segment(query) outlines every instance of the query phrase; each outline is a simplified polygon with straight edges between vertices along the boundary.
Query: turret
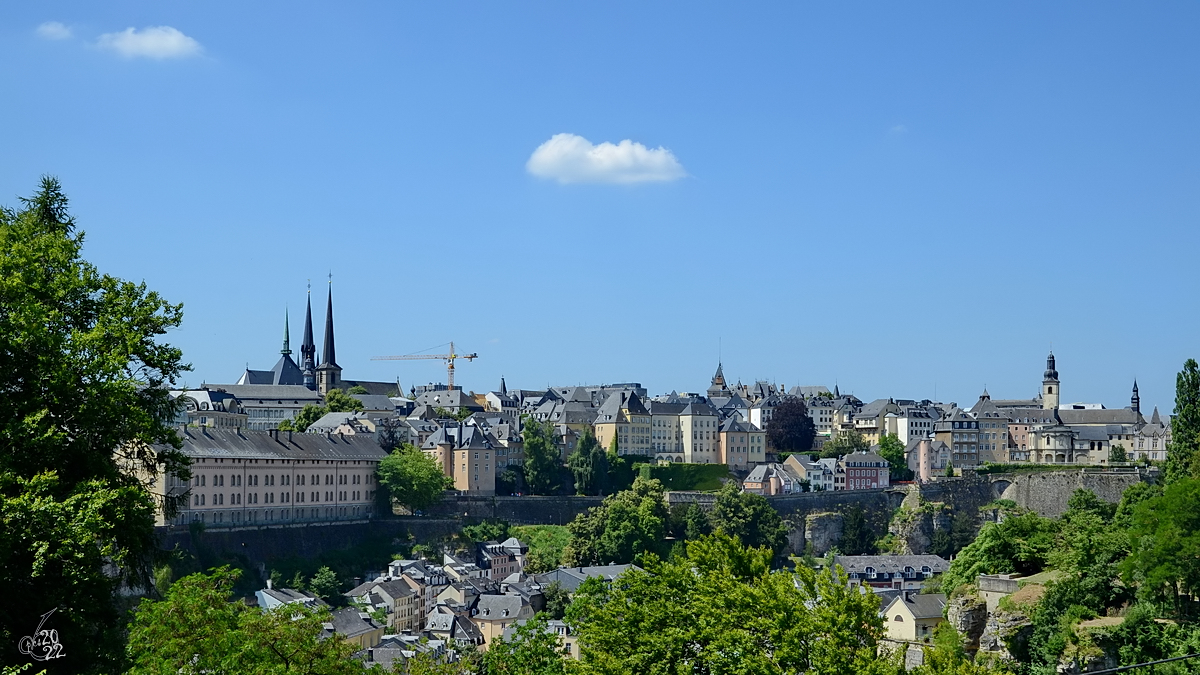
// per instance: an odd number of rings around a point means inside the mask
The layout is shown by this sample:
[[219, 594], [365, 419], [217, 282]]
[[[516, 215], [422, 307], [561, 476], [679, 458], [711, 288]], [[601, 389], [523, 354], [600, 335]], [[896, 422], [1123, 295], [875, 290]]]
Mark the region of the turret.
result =
[[1131, 400], [1131, 407], [1135, 414], [1140, 414], [1140, 397], [1137, 383], [1135, 378], [1133, 385]]

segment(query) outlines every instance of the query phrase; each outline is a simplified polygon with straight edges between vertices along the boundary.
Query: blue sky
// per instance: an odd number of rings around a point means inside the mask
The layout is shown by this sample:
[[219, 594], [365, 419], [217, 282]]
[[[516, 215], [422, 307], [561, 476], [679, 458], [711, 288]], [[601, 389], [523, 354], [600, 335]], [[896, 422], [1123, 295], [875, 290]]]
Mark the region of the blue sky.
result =
[[[1196, 221], [1200, 211], [1200, 42], [1193, 36], [1200, 9], [1195, 3], [769, 3], [235, 3], [170, 2], [9, 2], [0, 7], [0, 79], [8, 96], [0, 115], [0, 202], [12, 205], [47, 172], [62, 179], [87, 238], [86, 255], [105, 271], [145, 282], [186, 307], [184, 326], [169, 337], [195, 366], [188, 383], [232, 381], [246, 365], [266, 369], [277, 359], [286, 304], [297, 346], [307, 280], [322, 315], [327, 273], [333, 272], [339, 357], [347, 377], [421, 383], [445, 379], [439, 362], [372, 363], [374, 355], [412, 353], [452, 340], [481, 359], [460, 365], [458, 379], [467, 389], [490, 390], [504, 374], [512, 387], [638, 380], [655, 392], [704, 389], [720, 352], [730, 378], [834, 386], [859, 394], [972, 402], [985, 384], [996, 398], [1035, 394], [1047, 351], [1053, 344], [1068, 399], [1127, 405], [1130, 381], [1137, 376], [1145, 404], [1171, 408], [1175, 372], [1197, 349]], [[667, 164], [655, 181], [615, 183], [596, 173], [568, 183], [526, 167], [532, 153], [557, 134], [573, 134], [594, 144], [630, 141]]]

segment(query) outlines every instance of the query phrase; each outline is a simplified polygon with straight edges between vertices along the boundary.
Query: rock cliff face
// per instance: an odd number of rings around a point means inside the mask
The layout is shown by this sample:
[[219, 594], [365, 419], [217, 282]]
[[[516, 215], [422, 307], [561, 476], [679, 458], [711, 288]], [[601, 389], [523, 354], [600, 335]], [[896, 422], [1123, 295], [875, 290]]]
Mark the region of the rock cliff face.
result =
[[814, 555], [824, 555], [841, 540], [844, 529], [844, 517], [838, 513], [819, 513], [810, 515], [805, 519], [804, 539], [807, 545], [811, 545]]
[[1010, 650], [1010, 646], [1020, 649], [1027, 643], [1032, 633], [1033, 628], [1029, 617], [1024, 613], [997, 608], [994, 612], [987, 614], [986, 622], [978, 643], [980, 652], [993, 654], [1003, 661], [1015, 661], [1014, 657]]
[[947, 620], [964, 638], [964, 645], [969, 651], [978, 649], [989, 618], [985, 601], [975, 593], [971, 593], [956, 596], [950, 599], [947, 606]]
[[897, 553], [905, 555], [917, 555], [929, 553], [935, 531], [948, 530], [951, 525], [951, 510], [947, 505], [938, 503], [925, 503], [916, 508], [905, 509], [896, 514], [889, 526], [889, 531], [897, 545]]

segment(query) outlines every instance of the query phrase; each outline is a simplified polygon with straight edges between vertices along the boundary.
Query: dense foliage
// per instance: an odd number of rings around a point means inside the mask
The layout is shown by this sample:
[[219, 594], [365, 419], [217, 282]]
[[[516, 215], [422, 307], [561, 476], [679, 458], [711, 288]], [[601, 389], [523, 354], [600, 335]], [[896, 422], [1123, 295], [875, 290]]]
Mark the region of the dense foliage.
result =
[[536, 495], [558, 494], [561, 486], [561, 478], [560, 474], [561, 462], [554, 425], [550, 422], [539, 422], [530, 417], [525, 417], [522, 434], [525, 456], [524, 471], [525, 481], [530, 493]]
[[797, 573], [770, 570], [771, 550], [742, 547], [733, 537], [714, 535], [687, 543], [685, 555], [666, 562], [648, 555], [643, 570], [630, 570], [611, 584], [595, 578], [582, 584], [567, 612], [567, 621], [577, 630], [581, 647], [580, 673], [612, 674], [679, 675], [686, 673], [727, 673], [764, 674], [810, 672], [845, 675], [895, 671], [895, 664], [875, 652], [883, 630], [877, 597], [848, 586], [844, 575], [800, 569]]
[[816, 429], [803, 398], [787, 397], [773, 409], [769, 425], [766, 430], [766, 436], [769, 446], [777, 452], [807, 452], [811, 450], [816, 436]]
[[359, 400], [336, 388], [328, 391], [325, 396], [323, 405], [308, 404], [303, 407], [293, 420], [282, 420], [278, 429], [286, 431], [291, 430], [303, 432], [328, 413], [335, 412], [354, 412], [362, 410], [362, 404]]
[[821, 458], [834, 458], [855, 452], [868, 450], [871, 446], [862, 434], [854, 430], [849, 430], [838, 434], [823, 445], [820, 452]]
[[606, 452], [599, 444], [590, 428], [586, 428], [579, 438], [575, 450], [568, 456], [567, 465], [574, 478], [576, 493], [580, 495], [601, 495], [608, 491], [609, 474], [608, 457]]
[[890, 480], [895, 481], [913, 480], [914, 472], [908, 466], [905, 451], [905, 443], [895, 434], [888, 433], [883, 435], [879, 442], [878, 454], [890, 464]]
[[185, 481], [191, 476], [173, 427], [177, 407], [167, 392], [185, 368], [179, 351], [159, 339], [180, 325], [182, 310], [145, 286], [103, 274], [81, 257], [83, 241], [57, 179], [44, 178], [37, 192], [16, 209], [0, 207], [0, 444], [0, 595], [0, 643], [6, 645], [0, 664], [18, 664], [17, 639], [34, 631], [43, 612], [57, 610], [45, 627], [58, 631], [66, 656], [49, 663], [50, 672], [114, 672], [122, 659], [122, 623], [115, 592], [123, 584], [142, 589], [151, 586], [151, 564], [156, 553], [152, 530], [156, 508], [174, 517], [176, 502], [157, 503], [146, 488], [160, 469]]
[[635, 479], [632, 489], [607, 496], [600, 506], [592, 508], [580, 515], [567, 526], [572, 538], [564, 553], [564, 562], [570, 566], [632, 563], [646, 553], [665, 555], [668, 549], [665, 538], [669, 516], [665, 503], [663, 485], [657, 481], [640, 478]]
[[437, 461], [412, 445], [404, 444], [391, 452], [380, 463], [378, 470], [379, 481], [395, 501], [412, 511], [421, 510], [441, 499], [445, 491], [453, 487], [453, 481], [447, 476]]

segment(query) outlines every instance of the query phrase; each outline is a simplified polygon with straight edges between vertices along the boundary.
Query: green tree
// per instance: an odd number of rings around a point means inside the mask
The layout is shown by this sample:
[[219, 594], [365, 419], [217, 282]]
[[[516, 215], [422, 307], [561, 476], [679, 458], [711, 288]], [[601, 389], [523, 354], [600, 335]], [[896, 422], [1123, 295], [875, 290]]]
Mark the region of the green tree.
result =
[[325, 412], [355, 412], [363, 410], [362, 402], [339, 389], [335, 388], [329, 390], [325, 396]]
[[712, 526], [708, 514], [697, 504], [693, 502], [673, 505], [670, 510], [670, 533], [678, 541], [696, 539], [712, 533]]
[[715, 530], [737, 538], [745, 547], [764, 547], [776, 554], [781, 553], [787, 541], [788, 526], [762, 495], [741, 491], [736, 482], [731, 481], [722, 486], [714, 502], [709, 520]]
[[1162, 495], [1146, 499], [1135, 507], [1129, 532], [1130, 555], [1121, 566], [1126, 583], [1136, 584], [1143, 600], [1171, 605], [1177, 614], [1190, 613], [1189, 599], [1200, 594], [1200, 479], [1180, 478], [1164, 489]]
[[543, 589], [543, 594], [545, 602], [545, 611], [549, 618], [559, 620], [563, 619], [571, 600], [570, 595], [562, 586], [560, 582], [553, 581]]
[[324, 416], [328, 411], [326, 407], [313, 404], [306, 404], [295, 416], [290, 426], [297, 432], [305, 432], [307, 428]]
[[547, 525], [536, 525], [532, 526], [517, 526], [510, 528], [509, 533], [530, 547], [526, 557], [525, 571], [531, 575], [550, 571], [558, 567], [562, 560], [564, 551], [570, 540], [570, 534], [567, 526]]
[[665, 536], [669, 522], [669, 513], [665, 504], [663, 487], [660, 481], [638, 477], [634, 482], [632, 488], [606, 497], [600, 506], [592, 508], [576, 517], [568, 526], [571, 537], [570, 542], [564, 552], [564, 562], [569, 566], [578, 566], [616, 563], [621, 564], [634, 562], [647, 552], [665, 556], [667, 549]]
[[172, 586], [163, 601], [143, 600], [134, 613], [127, 650], [130, 675], [174, 675], [178, 673], [229, 672], [268, 675], [291, 673], [319, 675], [348, 675], [366, 672], [362, 662], [351, 657], [354, 648], [342, 640], [322, 638], [323, 623], [329, 620], [328, 610], [314, 610], [293, 603], [267, 611], [248, 606], [231, 596], [238, 572], [222, 568], [209, 575], [197, 574], [182, 578]]
[[278, 423], [277, 429], [280, 431], [296, 431], [296, 427], [294, 425], [292, 419], [285, 419]]
[[533, 618], [519, 624], [510, 639], [494, 639], [483, 657], [484, 675], [565, 675], [566, 662], [556, 633], [550, 630], [545, 615], [540, 613]]
[[912, 480], [914, 473], [908, 466], [905, 450], [905, 445], [898, 435], [889, 433], [880, 438], [878, 454], [884, 459], [888, 461], [890, 466], [890, 479], [894, 481], [901, 480]]
[[341, 594], [341, 582], [336, 573], [330, 568], [326, 566], [322, 566], [313, 577], [309, 585], [310, 591], [315, 595], [326, 601], [336, 598]]
[[838, 545], [839, 549], [846, 555], [872, 555], [876, 553], [876, 533], [867, 521], [865, 513], [861, 507], [856, 504], [848, 509], [843, 514], [843, 533]]
[[1182, 369], [1177, 375], [1174, 414], [1171, 420], [1172, 440], [1169, 447], [1165, 470], [1165, 478], [1168, 483], [1187, 477], [1200, 477], [1200, 458], [1196, 448], [1200, 445], [1200, 367], [1194, 359], [1187, 359]]
[[1109, 463], [1124, 463], [1129, 461], [1124, 445], [1119, 443], [1112, 446], [1110, 450]]
[[444, 474], [438, 462], [413, 446], [405, 443], [393, 451], [381, 461], [378, 470], [379, 481], [389, 492], [395, 501], [413, 511], [424, 509], [441, 499], [445, 491], [453, 486], [452, 480]]
[[471, 542], [476, 543], [491, 541], [502, 541], [508, 537], [509, 527], [507, 521], [499, 520], [486, 520], [475, 524], [464, 526], [461, 532], [464, 538]]
[[1010, 516], [1001, 522], [985, 524], [975, 539], [959, 553], [943, 577], [943, 589], [948, 593], [965, 584], [974, 583], [979, 574], [1020, 574], [1025, 576], [1041, 572], [1047, 565], [1058, 531], [1058, 522], [1038, 516], [1035, 512]]
[[743, 547], [735, 538], [718, 534], [687, 543], [685, 554], [669, 562], [648, 556], [644, 570], [631, 569], [610, 584], [596, 578], [582, 583], [567, 612], [567, 620], [578, 632], [581, 649], [580, 673], [636, 673], [648, 675], [676, 675], [682, 673], [785, 673], [808, 672], [838, 675], [882, 672], [876, 650], [883, 631], [877, 597], [861, 593], [847, 584], [845, 574], [818, 573], [801, 566], [796, 573], [770, 570], [771, 550]]
[[771, 415], [771, 419], [766, 431], [768, 443], [776, 452], [807, 452], [811, 450], [816, 436], [816, 429], [803, 399], [798, 397], [788, 397], [775, 407]]
[[942, 622], [934, 632], [933, 647], [925, 647], [923, 663], [912, 671], [913, 675], [984, 675], [995, 672], [980, 659], [976, 662], [972, 661], [965, 648], [962, 637], [949, 622]]
[[547, 422], [539, 422], [530, 417], [525, 417], [522, 435], [525, 453], [525, 462], [524, 466], [526, 483], [530, 493], [537, 495], [546, 495], [558, 492], [561, 484], [560, 470], [561, 466], [560, 456], [556, 441], [556, 434], [553, 423]]
[[[174, 518], [178, 501], [156, 502], [147, 490], [149, 478], [162, 471], [186, 481], [191, 475], [173, 426], [178, 404], [167, 393], [186, 367], [179, 351], [159, 339], [180, 325], [183, 310], [144, 286], [104, 274], [80, 256], [84, 239], [68, 209], [68, 200], [56, 179], [45, 177], [36, 193], [15, 208], [0, 208], [0, 446], [0, 592], [21, 611], [0, 611], [0, 640], [11, 646], [31, 631], [42, 612], [59, 608], [48, 622], [68, 647], [51, 668], [63, 672], [115, 672], [123, 659], [122, 630], [115, 592], [123, 583], [135, 588], [149, 588], [157, 549], [153, 533], [155, 510]], [[0, 665], [17, 663], [21, 656], [11, 647], [0, 658]]]
[[348, 389], [346, 393], [350, 395], [368, 395], [369, 391], [364, 387], [360, 385], [355, 385]]
[[576, 446], [575, 450], [568, 458], [567, 466], [574, 476], [576, 492], [581, 495], [601, 495], [607, 490], [608, 480], [608, 458], [603, 448], [601, 448], [590, 428], [585, 428]]
[[869, 450], [871, 444], [856, 430], [845, 431], [841, 432], [822, 446], [820, 454], [821, 458], [834, 458], [855, 452]]

